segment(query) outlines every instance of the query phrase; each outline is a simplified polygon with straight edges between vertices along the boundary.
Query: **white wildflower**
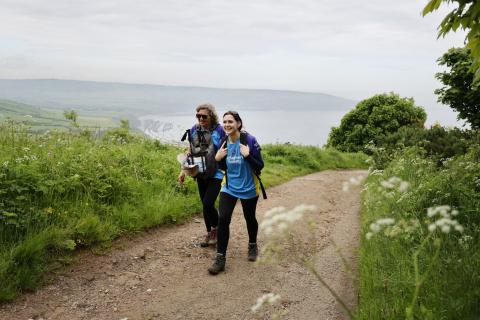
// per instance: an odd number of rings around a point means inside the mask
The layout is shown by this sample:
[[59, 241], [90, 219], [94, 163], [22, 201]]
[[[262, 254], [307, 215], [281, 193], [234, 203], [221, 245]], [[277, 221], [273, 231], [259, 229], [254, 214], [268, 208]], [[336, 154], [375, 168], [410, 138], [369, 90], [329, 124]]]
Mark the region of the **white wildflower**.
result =
[[390, 189], [394, 187], [393, 184], [388, 181], [381, 181], [381, 183], [380, 183], [382, 187], [386, 189]]
[[401, 181], [403, 182], [400, 182], [399, 189], [400, 192], [405, 192], [409, 187], [409, 183], [405, 181]]
[[463, 236], [458, 240], [461, 245], [465, 245], [473, 239], [472, 237], [468, 235], [465, 235]]
[[266, 218], [274, 215], [278, 213], [283, 212], [286, 210], [284, 207], [280, 206], [281, 207], [276, 207], [272, 209], [271, 209], [264, 214], [264, 218]]
[[265, 304], [270, 304], [270, 305], [274, 303], [280, 299], [280, 295], [272, 293], [267, 293], [269, 294], [265, 294], [257, 299], [256, 304], [251, 307], [251, 311], [255, 313], [256, 312]]
[[[392, 177], [391, 177], [387, 180], [381, 181], [380, 184], [386, 191], [395, 191], [395, 189], [403, 193], [404, 192], [409, 188], [409, 184], [407, 181], [403, 181], [401, 178], [394, 176]], [[388, 192], [387, 195], [388, 197]]]
[[381, 175], [383, 174], [383, 170], [380, 170], [376, 169], [374, 170], [369, 174], [374, 175]]
[[375, 233], [378, 233], [376, 232], [380, 231], [381, 228], [379, 227], [381, 226], [376, 223], [371, 223], [370, 226], [370, 230]]
[[356, 186], [360, 185], [364, 177], [363, 175], [359, 175], [356, 177], [351, 177], [350, 176], [349, 181], [343, 183], [342, 190], [343, 192], [347, 192], [349, 191], [351, 186]]
[[365, 236], [367, 240], [370, 240], [373, 235], [373, 233], [371, 232], [367, 232]]
[[3, 162], [2, 166], [5, 168], [7, 168], [9, 164], [9, 161], [4, 161], [6, 162]]
[[296, 221], [300, 220], [305, 212], [313, 211], [317, 208], [314, 206], [302, 204], [288, 211], [283, 207], [274, 208], [268, 211], [265, 215], [265, 217], [261, 223], [260, 222], [259, 228], [265, 232], [266, 234], [270, 234], [275, 231], [283, 232], [287, 230], [290, 225]]
[[454, 209], [447, 205], [440, 206], [432, 207], [427, 209], [427, 216], [430, 218], [434, 218], [437, 216], [440, 218], [430, 224], [428, 228], [429, 232], [434, 232], [438, 228], [444, 233], [451, 233], [452, 228], [456, 231], [462, 233], [464, 229], [462, 225], [459, 224], [457, 220], [453, 219], [452, 220], [452, 216], [456, 216], [459, 214], [458, 210]]
[[384, 218], [382, 219], [378, 219], [376, 222], [376, 224], [381, 225], [391, 225], [395, 223], [395, 219], [391, 218]]

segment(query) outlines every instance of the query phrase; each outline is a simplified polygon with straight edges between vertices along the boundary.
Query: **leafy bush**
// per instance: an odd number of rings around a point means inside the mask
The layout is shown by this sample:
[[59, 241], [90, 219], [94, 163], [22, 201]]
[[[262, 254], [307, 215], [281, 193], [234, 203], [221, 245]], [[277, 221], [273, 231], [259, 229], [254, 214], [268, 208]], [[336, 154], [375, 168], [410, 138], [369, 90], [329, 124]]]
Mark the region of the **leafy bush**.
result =
[[470, 130], [463, 130], [456, 128], [446, 128], [438, 125], [435, 125], [428, 129], [413, 127], [401, 127], [398, 131], [379, 137], [376, 145], [369, 145], [369, 151], [373, 158], [375, 169], [382, 169], [386, 167], [390, 161], [403, 151], [404, 148], [416, 146], [422, 149], [425, 156], [427, 156], [440, 166], [445, 160], [456, 156], [465, 154], [473, 143], [475, 143], [475, 138], [478, 133]]
[[348, 152], [369, 151], [364, 147], [369, 143], [377, 144], [377, 139], [390, 133], [396, 132], [400, 127], [409, 126], [423, 127], [426, 118], [426, 114], [423, 108], [415, 106], [412, 98], [402, 98], [397, 94], [391, 93], [389, 94], [379, 94], [358, 103], [356, 107], [342, 118], [340, 126], [332, 128], [328, 141], [328, 145], [336, 148], [339, 150]]

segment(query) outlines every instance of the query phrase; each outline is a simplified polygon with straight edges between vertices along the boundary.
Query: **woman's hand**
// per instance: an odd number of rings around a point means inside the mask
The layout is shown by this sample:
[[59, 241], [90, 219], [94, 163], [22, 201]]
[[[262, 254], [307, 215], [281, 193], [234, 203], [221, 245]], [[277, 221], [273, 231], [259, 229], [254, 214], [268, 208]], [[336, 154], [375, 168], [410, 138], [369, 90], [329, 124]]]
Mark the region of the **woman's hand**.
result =
[[218, 162], [222, 160], [227, 154], [227, 148], [224, 147], [226, 143], [226, 140], [222, 145], [217, 152], [215, 156], [215, 160]]
[[249, 152], [250, 150], [248, 145], [246, 145], [240, 144], [240, 152], [244, 158], [247, 158], [249, 156]]
[[186, 175], [184, 171], [182, 170], [179, 175], [178, 177], [178, 181], [180, 185], [183, 185], [185, 178]]

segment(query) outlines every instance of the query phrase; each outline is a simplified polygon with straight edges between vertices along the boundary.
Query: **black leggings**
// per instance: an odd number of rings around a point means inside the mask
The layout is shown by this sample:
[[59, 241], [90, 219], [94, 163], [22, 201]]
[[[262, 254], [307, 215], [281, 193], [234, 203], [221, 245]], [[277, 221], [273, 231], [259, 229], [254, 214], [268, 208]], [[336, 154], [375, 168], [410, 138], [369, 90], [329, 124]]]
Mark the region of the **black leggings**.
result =
[[218, 212], [215, 207], [215, 202], [220, 190], [222, 180], [214, 178], [209, 178], [205, 180], [201, 178], [196, 178], [200, 197], [203, 207], [203, 214], [206, 228], [209, 233], [212, 227], [216, 228], [218, 224]]
[[[217, 248], [217, 252], [226, 255], [229, 238], [229, 228], [234, 208], [238, 199], [225, 192], [220, 192], [219, 215], [219, 220], [217, 237], [218, 239]], [[255, 216], [256, 212], [256, 207], [258, 199], [258, 195], [257, 197], [248, 199], [240, 199], [243, 209], [244, 217], [246, 221], [249, 238], [249, 243], [256, 243], [258, 230], [258, 223]]]

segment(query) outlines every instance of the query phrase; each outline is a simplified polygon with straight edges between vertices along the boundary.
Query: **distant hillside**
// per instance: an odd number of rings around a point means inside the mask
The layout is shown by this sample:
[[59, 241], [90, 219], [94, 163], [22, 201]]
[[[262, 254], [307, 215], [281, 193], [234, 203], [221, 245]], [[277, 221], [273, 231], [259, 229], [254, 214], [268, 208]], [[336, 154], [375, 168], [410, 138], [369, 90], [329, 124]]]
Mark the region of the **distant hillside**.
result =
[[10, 119], [20, 122], [24, 122], [32, 126], [39, 128], [40, 130], [47, 127], [68, 127], [68, 121], [64, 119], [60, 112], [50, 112], [37, 107], [8, 100], [0, 99], [0, 122]]
[[353, 108], [356, 102], [350, 100], [325, 94], [288, 91], [241, 89], [227, 89], [211, 88], [111, 83], [65, 80], [0, 80], [0, 97], [34, 105], [60, 109], [71, 109], [110, 114], [112, 112], [117, 112], [130, 118], [147, 114], [155, 114], [175, 112], [191, 112], [193, 107], [205, 102], [211, 102], [221, 110], [232, 108], [243, 110], [345, 110]]
[[[4, 99], [0, 99], [0, 123], [9, 119], [24, 123], [31, 127], [35, 131], [42, 131], [50, 129], [64, 129], [71, 128], [70, 123], [64, 118], [62, 110], [49, 110], [26, 104]], [[78, 120], [83, 127], [97, 127], [106, 128], [115, 126], [115, 121], [109, 118], [84, 115], [80, 114]]]

